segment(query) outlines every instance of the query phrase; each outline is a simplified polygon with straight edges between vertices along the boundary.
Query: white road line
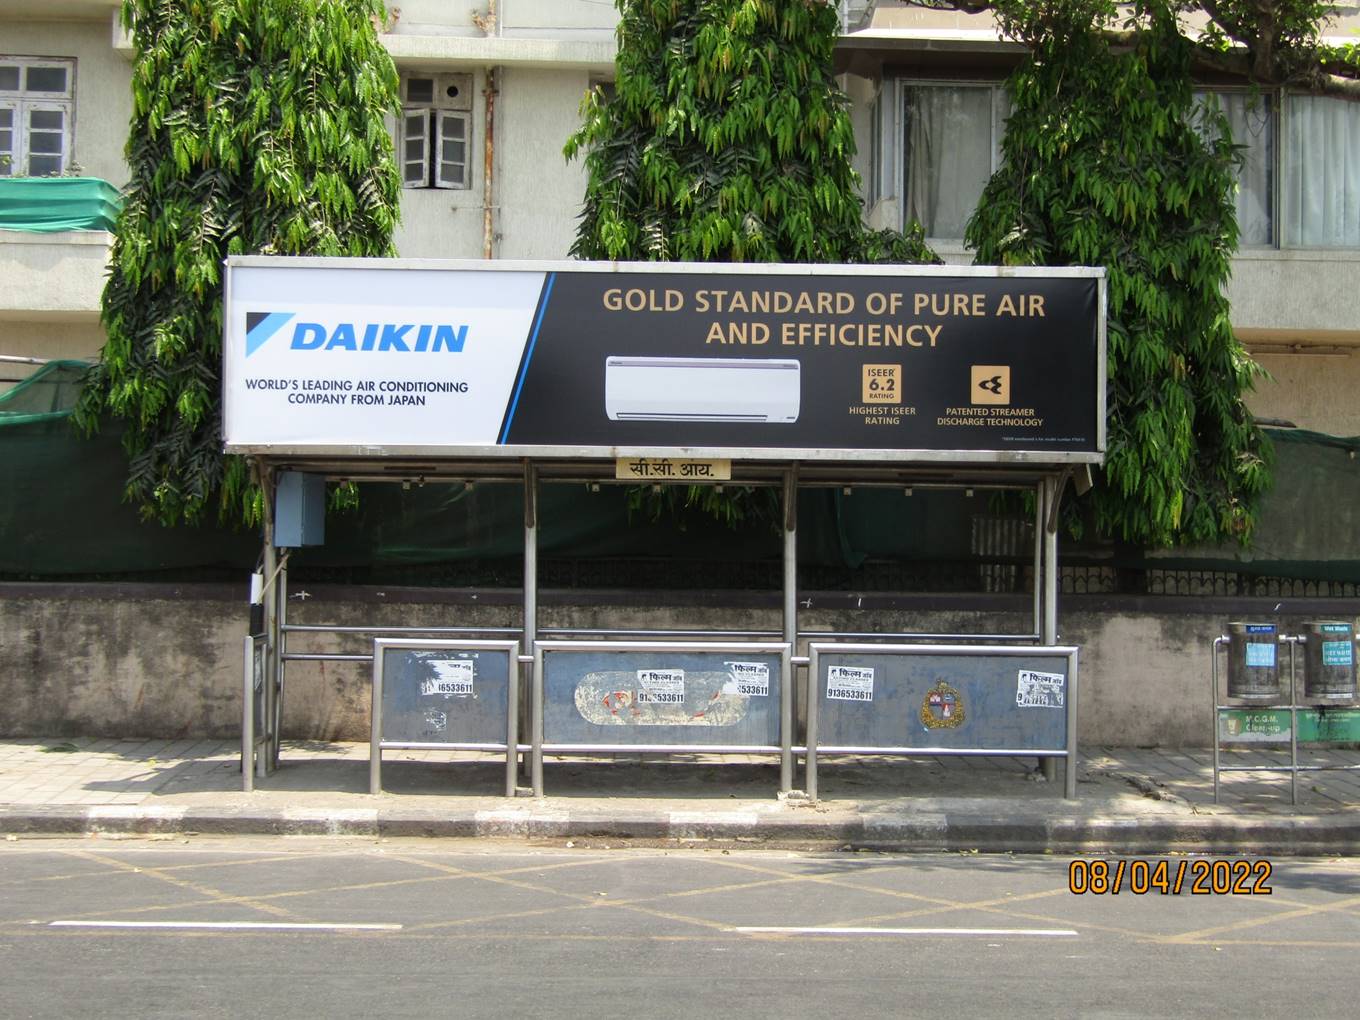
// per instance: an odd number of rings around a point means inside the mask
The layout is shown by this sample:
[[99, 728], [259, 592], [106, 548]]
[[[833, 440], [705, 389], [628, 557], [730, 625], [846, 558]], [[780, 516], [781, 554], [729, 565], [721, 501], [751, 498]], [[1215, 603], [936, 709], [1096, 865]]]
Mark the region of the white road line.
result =
[[757, 927], [752, 926], [734, 928], [739, 933], [764, 934], [849, 935], [881, 936], [886, 935], [909, 936], [1014, 936], [1037, 937], [1074, 937], [1078, 935], [1077, 930], [1063, 929], [1000, 929], [978, 928], [867, 928], [845, 927]]
[[393, 931], [402, 929], [402, 924], [321, 923], [241, 922], [149, 921], [109, 921], [57, 920], [49, 923], [51, 927], [111, 928], [128, 929], [176, 929], [338, 931], [354, 930], [367, 931]]

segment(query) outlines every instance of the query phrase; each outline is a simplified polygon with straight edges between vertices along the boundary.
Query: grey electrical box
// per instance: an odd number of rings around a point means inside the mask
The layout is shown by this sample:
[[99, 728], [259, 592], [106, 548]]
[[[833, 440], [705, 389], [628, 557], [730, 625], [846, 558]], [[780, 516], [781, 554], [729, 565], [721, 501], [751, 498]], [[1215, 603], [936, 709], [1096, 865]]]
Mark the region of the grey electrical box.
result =
[[325, 500], [325, 476], [298, 472], [281, 472], [278, 478], [275, 502], [274, 545], [280, 548], [294, 548], [324, 544]]

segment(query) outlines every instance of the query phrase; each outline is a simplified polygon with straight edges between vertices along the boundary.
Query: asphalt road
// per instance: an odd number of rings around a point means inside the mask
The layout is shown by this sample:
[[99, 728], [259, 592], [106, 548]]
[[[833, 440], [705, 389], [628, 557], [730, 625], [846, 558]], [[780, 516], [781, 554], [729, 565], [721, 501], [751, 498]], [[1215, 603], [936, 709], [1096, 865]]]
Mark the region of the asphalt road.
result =
[[[526, 1017], [847, 1017], [933, 1015], [983, 1017], [1353, 1016], [1360, 936], [1360, 861], [1292, 859], [1254, 868], [1235, 893], [1213, 893], [1214, 880], [1242, 877], [1186, 857], [1156, 858], [1147, 871], [1126, 863], [1119, 894], [1069, 891], [1069, 859], [966, 855], [805, 854], [744, 849], [643, 850], [457, 843], [275, 839], [119, 841], [86, 839], [0, 842], [0, 1017]], [[1185, 861], [1181, 893], [1134, 892], [1146, 880], [1158, 885], [1156, 860], [1166, 860], [1168, 884]], [[1077, 879], [1100, 888], [1101, 865], [1115, 881], [1118, 860], [1091, 858], [1077, 864]], [[1188, 892], [1202, 871], [1207, 895]]]

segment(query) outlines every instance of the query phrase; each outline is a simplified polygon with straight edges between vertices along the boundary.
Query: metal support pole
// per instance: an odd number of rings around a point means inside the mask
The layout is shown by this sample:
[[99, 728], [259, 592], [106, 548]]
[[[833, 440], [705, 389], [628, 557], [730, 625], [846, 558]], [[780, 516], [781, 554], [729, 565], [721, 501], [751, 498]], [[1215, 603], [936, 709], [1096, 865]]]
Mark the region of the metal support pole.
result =
[[281, 747], [281, 736], [286, 663], [286, 630], [288, 602], [288, 555], [286, 551], [279, 561], [277, 580], [275, 586], [277, 591], [275, 633], [277, 653], [274, 676], [275, 690], [272, 755], [271, 759], [274, 769], [279, 766]]
[[[1043, 644], [1050, 646], [1057, 644], [1057, 539], [1059, 506], [1062, 494], [1059, 480], [1049, 476], [1043, 483], [1047, 493], [1043, 520], [1043, 557], [1044, 561], [1043, 578], [1044, 593], [1043, 602], [1044, 607], [1042, 631]], [[1056, 780], [1056, 763], [1054, 757], [1043, 757], [1040, 762], [1043, 776], [1049, 781]], [[1066, 764], [1069, 776], [1075, 778], [1076, 762], [1069, 757]], [[1075, 703], [1069, 706], [1069, 713], [1075, 716], [1076, 708]], [[1070, 692], [1075, 698], [1075, 691]]]
[[1296, 685], [1296, 652], [1298, 639], [1295, 637], [1288, 638], [1290, 650], [1290, 762], [1291, 804], [1297, 805], [1298, 781], [1298, 703]]
[[372, 703], [370, 741], [370, 794], [376, 796], [382, 793], [381, 773], [382, 753], [381, 747], [383, 729], [382, 706], [383, 702], [382, 655], [375, 644], [372, 672]]
[[[524, 469], [524, 508], [525, 512], [523, 597], [524, 601], [524, 652], [532, 656], [536, 642], [537, 622], [537, 512], [538, 478], [537, 468], [527, 460]], [[530, 734], [530, 782], [535, 797], [543, 796], [543, 774], [542, 731], [543, 727], [542, 680], [536, 668], [530, 666], [531, 677], [529, 704]]]
[[1033, 616], [1031, 630], [1035, 635], [1042, 634], [1043, 596], [1043, 543], [1046, 514], [1045, 503], [1045, 484], [1041, 481], [1035, 487], [1035, 507], [1033, 561]]
[[1043, 643], [1050, 645], [1057, 644], [1057, 622], [1058, 571], [1057, 558], [1058, 514], [1062, 494], [1057, 479], [1049, 478], [1045, 482], [1048, 492], [1046, 500], [1043, 555], [1044, 559], [1044, 616], [1042, 624]]
[[520, 675], [524, 668], [520, 661], [521, 646], [517, 644], [507, 668], [507, 711], [506, 732], [505, 797], [512, 798], [516, 795], [518, 767], [519, 762], [517, 748], [520, 716], [519, 709], [519, 701], [521, 694]]
[[276, 685], [277, 671], [282, 660], [279, 642], [281, 635], [278, 618], [278, 588], [275, 582], [278, 567], [277, 552], [274, 546], [274, 472], [261, 461], [257, 469], [259, 482], [262, 491], [264, 548], [262, 558], [265, 583], [263, 595], [264, 627], [267, 645], [264, 713], [265, 741], [264, 753], [257, 758], [258, 775], [262, 777], [276, 766], [275, 739], [277, 690]]
[[255, 640], [251, 635], [244, 638], [244, 670], [242, 733], [242, 790], [247, 793], [253, 792], [254, 786], [255, 749], [254, 714], [255, 693], [254, 688], [254, 650]]
[[797, 465], [784, 472], [783, 484], [784, 518], [783, 567], [783, 639], [790, 645], [790, 651], [784, 662], [784, 674], [781, 678], [780, 707], [780, 732], [781, 736], [780, 791], [787, 793], [793, 789], [793, 765], [794, 689], [797, 672], [789, 660], [796, 654], [797, 624]]
[[[1069, 673], [1066, 738], [1065, 779], [1064, 797], [1068, 800], [1077, 800], [1076, 787], [1077, 783], [1076, 754], [1077, 745], [1079, 670], [1078, 656], [1074, 651], [1069, 658]], [[1045, 760], [1050, 764], [1055, 760], [1050, 757]]]
[[808, 689], [806, 746], [806, 792], [809, 800], [814, 803], [818, 801], [818, 770], [817, 751], [818, 729], [818, 708], [821, 691], [818, 679], [820, 672], [820, 655], [814, 643], [810, 649], [810, 660], [807, 667], [809, 680]]
[[1213, 722], [1213, 802], [1216, 806], [1219, 802], [1221, 757], [1220, 756], [1219, 721], [1220, 716], [1219, 705], [1219, 681], [1218, 674], [1219, 648], [1227, 642], [1227, 636], [1220, 636], [1213, 641], [1211, 656], [1211, 675], [1212, 695], [1211, 706]]

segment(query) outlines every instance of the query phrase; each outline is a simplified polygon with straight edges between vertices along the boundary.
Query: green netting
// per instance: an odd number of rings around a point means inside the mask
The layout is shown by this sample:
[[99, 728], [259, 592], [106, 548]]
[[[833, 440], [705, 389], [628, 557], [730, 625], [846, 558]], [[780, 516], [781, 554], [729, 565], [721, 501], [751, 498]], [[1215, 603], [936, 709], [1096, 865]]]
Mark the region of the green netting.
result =
[[37, 413], [11, 410], [13, 391], [0, 396], [0, 575], [57, 579], [74, 576], [146, 574], [220, 567], [247, 569], [258, 554], [258, 539], [251, 533], [183, 527], [167, 529], [140, 520], [135, 509], [121, 500], [128, 465], [117, 426], [107, 425], [103, 433], [89, 440], [78, 434], [71, 423], [67, 384], [44, 385], [42, 380], [20, 384], [22, 404], [40, 392], [67, 405], [62, 409]]
[[0, 229], [48, 232], [75, 230], [113, 231], [121, 204], [120, 193], [112, 184], [97, 178], [0, 178]]
[[1275, 448], [1274, 486], [1263, 501], [1255, 535], [1249, 547], [1229, 543], [1155, 551], [1138, 565], [1166, 569], [1213, 569], [1259, 575], [1335, 581], [1360, 581], [1360, 437], [1339, 437], [1303, 430], [1266, 430]]
[[[127, 465], [116, 423], [91, 440], [76, 434], [69, 419], [85, 364], [57, 361], [0, 397], [0, 576], [47, 578], [179, 574], [238, 576], [253, 567], [260, 549], [255, 533], [212, 526], [167, 528], [143, 522], [121, 496]], [[1269, 430], [1277, 451], [1276, 485], [1264, 502], [1256, 539], [1249, 549], [1230, 545], [1147, 552], [1091, 543], [1064, 542], [1064, 561], [1130, 568], [1221, 570], [1253, 575], [1340, 581], [1360, 579], [1360, 441], [1294, 430]], [[463, 584], [471, 564], [504, 564], [493, 575], [515, 585], [523, 543], [523, 497], [517, 484], [431, 484], [406, 489], [394, 484], [362, 485], [358, 511], [327, 516], [325, 546], [296, 551], [293, 563], [301, 574], [390, 582], [416, 568], [430, 568], [426, 576]], [[799, 498], [799, 558], [802, 565], [843, 572], [849, 585], [862, 564], [1028, 562], [1033, 547], [1026, 517], [1000, 511], [986, 492], [874, 489], [803, 491]], [[624, 486], [545, 483], [540, 500], [540, 557], [651, 564], [629, 576], [667, 588], [666, 573], [703, 578], [706, 570], [742, 576], [742, 565], [779, 563], [780, 537], [761, 523], [732, 530], [697, 515], [680, 527], [670, 519], [652, 523], [631, 514]]]
[[81, 361], [62, 360], [50, 362], [42, 366], [31, 375], [0, 395], [0, 427], [25, 424], [54, 417], [66, 418], [73, 409], [89, 364]]

